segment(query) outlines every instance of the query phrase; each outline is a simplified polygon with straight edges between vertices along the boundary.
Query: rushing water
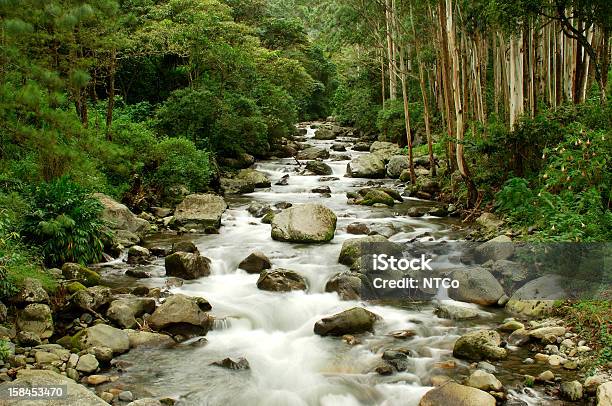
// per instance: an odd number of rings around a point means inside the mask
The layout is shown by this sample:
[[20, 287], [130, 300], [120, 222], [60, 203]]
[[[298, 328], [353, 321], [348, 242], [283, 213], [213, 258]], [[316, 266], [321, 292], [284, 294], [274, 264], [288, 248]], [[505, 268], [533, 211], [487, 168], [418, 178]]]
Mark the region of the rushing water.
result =
[[[219, 320], [207, 336], [208, 344], [201, 346], [180, 345], [171, 349], [136, 349], [121, 357], [128, 366], [118, 382], [141, 397], [148, 396], [178, 398], [181, 405], [259, 405], [263, 406], [316, 405], [331, 406], [386, 405], [417, 405], [421, 397], [430, 387], [430, 376], [443, 374], [457, 376], [468, 373], [466, 364], [455, 359], [456, 367], [451, 369], [444, 361], [452, 359], [452, 345], [459, 335], [472, 328], [483, 327], [499, 316], [480, 309], [484, 316], [475, 322], [459, 323], [437, 318], [431, 304], [409, 307], [397, 307], [339, 300], [337, 294], [324, 292], [325, 283], [333, 274], [347, 269], [337, 261], [342, 242], [355, 236], [346, 233], [346, 225], [358, 221], [400, 243], [414, 239], [454, 239], [460, 237], [457, 220], [428, 217], [414, 218], [398, 215], [414, 205], [428, 205], [432, 203], [410, 199], [392, 208], [374, 208], [347, 204], [346, 193], [366, 184], [366, 180], [344, 177], [348, 160], [336, 161], [332, 158], [327, 160], [338, 180], [320, 182], [320, 176], [301, 175], [302, 169], [294, 159], [277, 159], [258, 163], [256, 169], [265, 172], [273, 183], [271, 188], [228, 200], [230, 207], [223, 217], [223, 225], [219, 234], [191, 236], [203, 255], [212, 260], [212, 276], [189, 282], [171, 292], [204, 297], [212, 304], [211, 314]], [[332, 209], [339, 217], [335, 238], [328, 244], [295, 244], [273, 241], [270, 236], [270, 226], [248, 214], [247, 207], [252, 200], [272, 204], [283, 201], [293, 203], [320, 202]], [[366, 307], [384, 318], [374, 333], [360, 336], [361, 344], [349, 345], [339, 338], [319, 337], [313, 333], [313, 326], [318, 319], [358, 305]], [[308, 292], [277, 293], [259, 290], [256, 286], [257, 276], [237, 269], [238, 263], [254, 250], [263, 251], [275, 266], [295, 270], [308, 280]], [[384, 377], [374, 372], [384, 350], [399, 347], [409, 348], [414, 355], [407, 371]], [[246, 357], [251, 370], [235, 371], [209, 365], [226, 357]], [[149, 286], [164, 286], [163, 261], [158, 261], [149, 269], [155, 277], [138, 281]], [[389, 337], [389, 331], [412, 329], [417, 335], [405, 341]], [[315, 131], [309, 128], [307, 136], [309, 144], [329, 147], [333, 143], [353, 140], [320, 141], [312, 139]], [[327, 198], [309, 191], [321, 185], [330, 185], [332, 196]], [[160, 236], [155, 237], [155, 244], [171, 243], [174, 237]], [[286, 187], [273, 184], [287, 173], [291, 176]], [[340, 154], [355, 156], [360, 153], [349, 150]]]

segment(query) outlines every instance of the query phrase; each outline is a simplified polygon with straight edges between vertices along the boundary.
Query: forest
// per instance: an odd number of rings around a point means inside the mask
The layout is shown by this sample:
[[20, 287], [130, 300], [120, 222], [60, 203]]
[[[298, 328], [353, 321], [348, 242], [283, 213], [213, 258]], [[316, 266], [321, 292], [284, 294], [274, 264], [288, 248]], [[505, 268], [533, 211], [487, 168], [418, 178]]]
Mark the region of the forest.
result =
[[[0, 377], [0, 382], [14, 380], [20, 367], [15, 349], [57, 343], [74, 352], [74, 339], [96, 323], [111, 320], [121, 328], [168, 333], [177, 343], [219, 327], [216, 320], [198, 334], [164, 330], [155, 314], [169, 295], [205, 296], [219, 300], [221, 309], [214, 317], [227, 318], [250, 311], [225, 306], [225, 290], [217, 285], [173, 285], [170, 276], [199, 281], [244, 270], [242, 256], [270, 250], [275, 267], [265, 255], [256, 258], [281, 273], [283, 288], [268, 289], [258, 270], [258, 290], [337, 292], [342, 300], [345, 287], [367, 283], [355, 259], [363, 250], [346, 246], [354, 235], [396, 243], [506, 240], [525, 245], [563, 243], [603, 247], [602, 286], [592, 298], [559, 296], [547, 317], [566, 318], [567, 337], [592, 351], [585, 361], [575, 360], [586, 376], [608, 376], [612, 358], [609, 251], [612, 229], [612, 1], [601, 0], [0, 0]], [[110, 316], [116, 302], [90, 292], [86, 306], [78, 296], [101, 287], [162, 292], [148, 311], [140, 301], [134, 323], [123, 324]], [[397, 393], [376, 387], [378, 399], [364, 394], [340, 401], [336, 388], [301, 396], [302, 404], [395, 405], [399, 396], [409, 404], [428, 405], [421, 391]], [[44, 303], [56, 328], [36, 330], [33, 339], [21, 319], [29, 307]], [[552, 394], [582, 404], [604, 404], [582, 378], [580, 397], [562, 384]], [[325, 210], [300, 213], [306, 219], [283, 230], [281, 216], [299, 203], [328, 205]], [[494, 265], [509, 258], [495, 257], [490, 270], [513, 280], [499, 287], [508, 300], [528, 281], [513, 279]], [[297, 404], [292, 397], [266, 397], [274, 391], [268, 387], [250, 395], [263, 404]], [[190, 404], [237, 404], [218, 394], [199, 392]], [[319, 248], [333, 275], [326, 283], [313, 275]], [[452, 299], [511, 313], [499, 295], [494, 301]], [[172, 274], [168, 260], [186, 249], [191, 259], [181, 258], [184, 274]], [[513, 404], [509, 389], [487, 388], [497, 404]], [[320, 302], [303, 311], [310, 318], [340, 309]], [[128, 404], [118, 393], [103, 389], [96, 392], [108, 404]], [[325, 368], [308, 364], [317, 388], [334, 386], [319, 375]], [[312, 231], [303, 224], [332, 219], [334, 228]], [[565, 349], [568, 362], [575, 361], [561, 335], [549, 342]], [[24, 298], [24, 289], [46, 297], [43, 302]], [[424, 389], [439, 375], [417, 376]], [[252, 331], [289, 328], [255, 323]], [[576, 368], [566, 368], [557, 381], [566, 381]], [[394, 313], [385, 307], [376, 314], [394, 319]], [[279, 242], [314, 245], [280, 248]], [[307, 268], [293, 272], [291, 258]], [[406, 371], [384, 357], [395, 373]], [[523, 316], [514, 321], [531, 332]], [[383, 232], [375, 218], [391, 224]], [[546, 320], [530, 328], [552, 328]], [[612, 399], [610, 383], [601, 398]], [[342, 243], [340, 256], [329, 248]], [[535, 380], [550, 382], [529, 369]], [[189, 239], [189, 248], [173, 248]], [[337, 276], [352, 273], [350, 283]], [[241, 370], [240, 362], [224, 368]], [[255, 308], [268, 300], [258, 297]]]

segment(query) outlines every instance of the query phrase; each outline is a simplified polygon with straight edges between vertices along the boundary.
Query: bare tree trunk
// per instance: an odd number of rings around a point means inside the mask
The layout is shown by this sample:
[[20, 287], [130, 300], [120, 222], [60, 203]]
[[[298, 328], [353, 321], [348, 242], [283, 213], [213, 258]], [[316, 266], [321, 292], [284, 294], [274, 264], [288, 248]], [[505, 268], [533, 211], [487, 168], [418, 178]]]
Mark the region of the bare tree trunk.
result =
[[393, 100], [396, 99], [397, 90], [397, 86], [395, 74], [393, 54], [394, 54], [393, 50], [394, 46], [392, 35], [391, 19], [390, 2], [389, 0], [385, 0], [385, 18], [386, 26], [387, 48], [388, 57], [389, 85], [389, 99]]
[[117, 55], [115, 50], [113, 50], [110, 57], [111, 59], [109, 69], [109, 83], [108, 98], [106, 118], [106, 134], [107, 140], [112, 141], [112, 134], [111, 130], [113, 118], [113, 114], [115, 99], [115, 85], [116, 63], [116, 59]]
[[402, 91], [405, 125], [406, 137], [409, 155], [409, 168], [411, 184], [416, 185], [416, 175], [414, 170], [413, 153], [413, 140], [411, 128], [409, 106], [406, 81], [406, 67], [403, 50], [399, 49], [400, 71], [400, 76]]
[[468, 191], [468, 206], [471, 207], [475, 204], [477, 197], [477, 193], [475, 185], [471, 178], [464, 154], [464, 122], [461, 92], [459, 55], [456, 43], [455, 24], [453, 16], [454, 9], [452, 0], [446, 0], [446, 30], [448, 37], [448, 49], [451, 56], [452, 64], [452, 74], [453, 96], [455, 108], [456, 128], [456, 141], [457, 139], [456, 154], [457, 165]]

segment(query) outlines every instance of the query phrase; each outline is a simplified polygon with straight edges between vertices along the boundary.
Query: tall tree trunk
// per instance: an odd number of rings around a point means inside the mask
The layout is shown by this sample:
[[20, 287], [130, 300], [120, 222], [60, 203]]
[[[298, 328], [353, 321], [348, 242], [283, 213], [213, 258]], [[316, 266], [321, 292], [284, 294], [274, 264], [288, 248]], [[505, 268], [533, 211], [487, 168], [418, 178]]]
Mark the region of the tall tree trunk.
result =
[[466, 185], [468, 192], [468, 206], [471, 207], [475, 204], [477, 197], [477, 193], [475, 185], [471, 178], [464, 154], [464, 121], [461, 92], [459, 56], [456, 40], [455, 25], [453, 14], [454, 9], [452, 0], [446, 0], [446, 30], [448, 38], [448, 51], [451, 56], [452, 66], [452, 84], [456, 123], [456, 142], [457, 140], [456, 153], [457, 166]]
[[397, 86], [395, 74], [393, 54], [394, 45], [392, 33], [391, 11], [391, 7], [390, 0], [385, 0], [385, 18], [386, 26], [387, 48], [388, 60], [389, 82], [389, 99], [393, 100], [396, 99], [397, 90]]
[[116, 63], [116, 52], [117, 51], [113, 50], [110, 55], [109, 76], [109, 82], [108, 99], [106, 117], [106, 136], [109, 141], [112, 141], [112, 134], [111, 130], [113, 118], [113, 114], [115, 99], [115, 85]]
[[409, 155], [409, 168], [411, 184], [416, 185], [416, 175], [414, 170], [413, 153], [413, 140], [410, 119], [409, 104], [406, 81], [406, 67], [403, 50], [399, 49], [400, 69], [400, 77], [402, 90], [405, 124], [406, 137]]

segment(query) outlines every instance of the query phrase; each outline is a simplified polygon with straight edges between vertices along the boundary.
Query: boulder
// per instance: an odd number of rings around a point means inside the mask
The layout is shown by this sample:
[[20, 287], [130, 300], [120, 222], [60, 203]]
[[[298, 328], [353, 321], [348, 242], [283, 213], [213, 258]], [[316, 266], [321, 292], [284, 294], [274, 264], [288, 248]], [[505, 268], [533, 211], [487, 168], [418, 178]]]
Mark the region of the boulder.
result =
[[460, 337], [455, 343], [453, 350], [453, 355], [457, 358], [475, 361], [488, 360], [497, 360], [506, 358], [507, 354], [506, 349], [500, 347], [501, 341], [501, 337], [496, 331], [490, 330], [480, 330], [468, 333]]
[[259, 171], [252, 169], [241, 169], [235, 177], [237, 179], [245, 180], [254, 185], [255, 188], [266, 188], [271, 186], [271, 182], [265, 174]]
[[260, 218], [264, 216], [272, 211], [270, 205], [265, 204], [257, 202], [254, 202], [249, 205], [248, 209], [247, 209], [250, 214], [257, 218]]
[[218, 229], [221, 224], [221, 217], [227, 208], [227, 204], [222, 197], [211, 194], [193, 194], [188, 196], [175, 208], [174, 220], [175, 224], [190, 229], [208, 230], [213, 229]]
[[72, 306], [87, 312], [96, 311], [106, 307], [115, 298], [110, 288], [102, 286], [95, 286], [87, 289], [81, 289], [74, 293], [70, 300]]
[[481, 390], [467, 386], [461, 385], [454, 382], [448, 382], [427, 392], [420, 400], [419, 406], [439, 406], [443, 405], [462, 406], [496, 406], [496, 399], [491, 395]]
[[479, 317], [479, 313], [475, 310], [471, 308], [461, 306], [457, 306], [448, 304], [440, 304], [435, 307], [434, 313], [441, 318], [460, 321], [465, 320], [470, 320], [475, 319]]
[[88, 287], [95, 286], [99, 284], [101, 279], [100, 275], [96, 272], [82, 265], [75, 263], [65, 263], [62, 267], [62, 273], [63, 277], [67, 280], [72, 280], [77, 281]]
[[451, 273], [451, 278], [459, 282], [459, 288], [450, 288], [448, 291], [449, 297], [455, 300], [483, 305], [496, 305], [499, 299], [504, 295], [504, 291], [502, 287], [492, 274], [487, 270], [483, 268], [473, 268], [469, 269], [457, 269]]
[[220, 188], [224, 195], [241, 194], [251, 193], [255, 191], [255, 185], [246, 179], [222, 178], [220, 180]]
[[145, 263], [150, 256], [150, 251], [146, 248], [137, 245], [131, 246], [128, 251], [128, 263], [133, 264]]
[[175, 344], [175, 341], [169, 336], [164, 334], [152, 332], [137, 330], [126, 330], [128, 335], [129, 343], [130, 348], [145, 347], [166, 347]]
[[176, 294], [166, 299], [147, 320], [149, 325], [155, 330], [169, 332], [173, 334], [205, 335], [212, 325], [212, 318], [202, 308], [207, 309], [210, 305], [206, 307], [199, 301], [195, 298], [191, 298], [181, 294]]
[[111, 349], [114, 354], [120, 354], [129, 350], [129, 339], [126, 331], [104, 324], [97, 324], [80, 331], [72, 337], [71, 342], [72, 347], [81, 350], [97, 347], [107, 347]]
[[47, 293], [44, 289], [40, 280], [32, 278], [25, 278], [22, 283], [18, 293], [10, 300], [15, 304], [22, 305], [33, 303], [49, 303], [49, 297]]
[[560, 387], [560, 391], [561, 397], [567, 399], [571, 401], [576, 401], [580, 400], [583, 396], [583, 388], [581, 383], [577, 381], [573, 381], [569, 382], [565, 382], [561, 383]]
[[93, 354], [85, 354], [85, 355], [80, 356], [75, 369], [80, 372], [88, 374], [95, 372], [99, 366], [99, 362]]
[[166, 275], [180, 278], [190, 280], [210, 275], [210, 270], [211, 260], [196, 253], [177, 252], [166, 257], [165, 260], [165, 265]]
[[331, 240], [334, 236], [336, 226], [337, 218], [333, 211], [323, 205], [314, 203], [308, 203], [290, 207], [275, 215], [272, 220], [271, 236], [275, 240], [291, 242], [300, 242], [304, 243], [313, 242], [326, 242]]
[[370, 147], [370, 153], [376, 155], [386, 163], [394, 156], [400, 155], [401, 150], [396, 144], [388, 142], [380, 141], [374, 141]]
[[307, 285], [306, 280], [300, 275], [294, 271], [279, 268], [274, 270], [265, 270], [261, 273], [257, 283], [257, 287], [262, 290], [280, 292], [286, 292], [294, 290], [307, 290]]
[[509, 237], [503, 235], [494, 238], [476, 247], [474, 254], [475, 254], [475, 259], [480, 263], [484, 263], [490, 260], [495, 261], [509, 259], [514, 253], [514, 245]]
[[82, 385], [69, 378], [51, 370], [25, 369], [20, 369], [15, 380], [0, 384], [0, 393], [6, 393], [10, 387], [54, 387], [61, 386], [65, 387], [64, 398], [56, 400], [37, 400], [32, 398], [16, 401], [4, 399], [0, 399], [0, 406], [7, 406], [15, 404], [19, 404], [19, 406], [39, 406], [43, 404], [50, 406], [108, 406], [108, 404]]
[[247, 370], [251, 368], [246, 358], [240, 357], [236, 362], [230, 358], [226, 358], [220, 361], [216, 361], [210, 364], [217, 366], [228, 369], [233, 370]]
[[39, 337], [43, 339], [51, 337], [54, 331], [54, 325], [51, 310], [48, 305], [39, 303], [28, 304], [24, 309], [17, 311], [16, 326], [19, 331], [23, 331], [35, 334]]
[[323, 162], [319, 161], [308, 161], [306, 165], [306, 170], [307, 170], [317, 175], [331, 175], [333, 172], [332, 168], [327, 164]]
[[332, 130], [324, 128], [320, 128], [315, 131], [314, 139], [321, 140], [332, 140], [336, 138], [336, 135]]
[[324, 148], [318, 147], [309, 147], [298, 152], [296, 159], [300, 160], [308, 160], [325, 159], [329, 158], [330, 154], [328, 150]]
[[241, 261], [238, 267], [244, 270], [249, 273], [255, 273], [259, 274], [263, 270], [271, 268], [271, 263], [265, 254], [259, 251], [255, 251]]
[[192, 241], [182, 240], [183, 241], [179, 241], [172, 244], [171, 254], [178, 253], [178, 252], [189, 253], [199, 254], [200, 253], [197, 247]]
[[369, 311], [360, 307], [355, 307], [337, 314], [324, 318], [314, 324], [314, 333], [321, 336], [341, 336], [347, 334], [355, 334], [373, 331], [374, 323], [381, 317]]
[[481, 370], [475, 370], [469, 377], [465, 383], [468, 386], [479, 389], [485, 391], [500, 391], [503, 387], [502, 383], [492, 374]]
[[402, 258], [402, 246], [398, 244], [388, 241], [384, 236], [378, 235], [373, 235], [364, 237], [352, 238], [344, 241], [339, 255], [338, 262], [349, 267], [353, 270], [362, 272], [366, 269], [365, 264], [362, 264], [362, 258], [365, 254], [365, 252], [372, 253], [386, 254], [398, 258]]
[[572, 281], [557, 275], [546, 275], [529, 281], [515, 292], [505, 306], [505, 308], [509, 313], [522, 316], [533, 317], [538, 317], [549, 311], [553, 306], [555, 301], [569, 297], [565, 288], [572, 286]]
[[17, 342], [23, 347], [34, 347], [42, 344], [40, 337], [36, 334], [31, 332], [25, 331], [21, 331], [17, 333]]
[[154, 312], [156, 304], [155, 299], [151, 298], [128, 297], [118, 299], [112, 302], [109, 307], [106, 314], [108, 318], [116, 323], [123, 328], [133, 328], [137, 326], [136, 318], [141, 316], [146, 313], [150, 314]]
[[367, 155], [362, 155], [355, 158], [347, 165], [347, 176], [355, 178], [385, 178], [385, 165], [383, 161], [379, 156], [372, 154], [365, 154]]
[[332, 276], [325, 286], [325, 292], [337, 292], [341, 300], [360, 300], [362, 289], [362, 284], [368, 280], [364, 281], [365, 275], [355, 272], [342, 272]]
[[172, 215], [173, 211], [174, 210], [170, 208], [158, 207], [153, 206], [155, 207], [151, 207], [151, 212], [152, 210], [153, 215], [159, 218], [164, 218]]
[[334, 144], [329, 148], [332, 150], [338, 152], [345, 152], [346, 150], [346, 146], [343, 144], [341, 144], [337, 143], [339, 144]]
[[607, 406], [612, 405], [612, 381], [601, 384], [597, 387], [597, 406]]
[[394, 179], [400, 178], [400, 176], [404, 170], [409, 170], [409, 157], [405, 155], [395, 155], [390, 158], [388, 163], [386, 166], [387, 176]]
[[102, 219], [108, 223], [110, 228], [114, 230], [124, 230], [141, 236], [150, 230], [151, 226], [149, 222], [136, 216], [124, 205], [114, 200], [110, 197], [101, 193], [95, 193], [94, 196], [101, 202], [104, 208], [101, 215]]
[[370, 233], [370, 229], [369, 228], [366, 224], [362, 223], [352, 223], [347, 226], [347, 233], [349, 234], [362, 235], [366, 235]]
[[394, 198], [384, 191], [379, 189], [372, 189], [367, 192], [364, 198], [356, 201], [361, 205], [372, 206], [377, 203], [382, 204], [389, 206], [394, 206]]
[[356, 151], [365, 152], [370, 150], [370, 144], [366, 142], [358, 142], [353, 145], [352, 150]]

